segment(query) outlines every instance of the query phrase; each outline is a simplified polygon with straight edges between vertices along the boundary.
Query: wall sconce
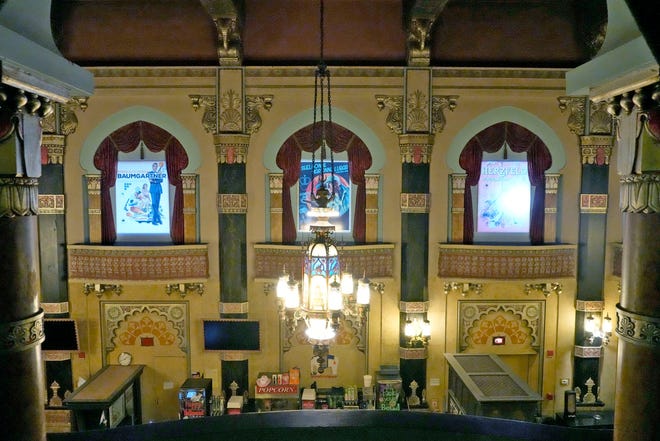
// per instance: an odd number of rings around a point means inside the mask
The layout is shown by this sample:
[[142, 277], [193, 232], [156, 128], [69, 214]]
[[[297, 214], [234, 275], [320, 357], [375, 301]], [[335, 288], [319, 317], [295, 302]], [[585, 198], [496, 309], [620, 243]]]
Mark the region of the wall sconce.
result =
[[419, 348], [426, 347], [430, 339], [431, 331], [430, 322], [425, 319], [415, 318], [413, 319], [407, 318], [404, 328], [404, 334], [407, 339], [408, 337], [408, 347], [415, 348]]
[[562, 293], [562, 284], [555, 282], [546, 282], [548, 283], [526, 284], [524, 290], [528, 296], [531, 292], [535, 292], [542, 293], [546, 297], [553, 293], [558, 295]]
[[483, 288], [483, 284], [479, 283], [457, 282], [449, 282], [444, 284], [444, 292], [447, 296], [451, 291], [458, 291], [463, 297], [467, 296], [470, 292], [474, 292], [475, 294], [480, 295]]
[[166, 285], [165, 290], [167, 295], [171, 295], [173, 293], [178, 293], [182, 298], [186, 296], [188, 292], [197, 291], [200, 296], [204, 294], [204, 283], [179, 283], [177, 284], [170, 284]]
[[89, 283], [85, 283], [83, 286], [83, 291], [85, 295], [87, 295], [94, 292], [96, 296], [100, 298], [106, 291], [113, 291], [118, 297], [122, 291], [122, 286], [118, 284], [111, 284]]
[[601, 324], [597, 323], [597, 318], [590, 312], [589, 315], [585, 318], [584, 331], [585, 329], [586, 338], [590, 344], [603, 345], [608, 345], [612, 332], [612, 320], [608, 313], [603, 319]]

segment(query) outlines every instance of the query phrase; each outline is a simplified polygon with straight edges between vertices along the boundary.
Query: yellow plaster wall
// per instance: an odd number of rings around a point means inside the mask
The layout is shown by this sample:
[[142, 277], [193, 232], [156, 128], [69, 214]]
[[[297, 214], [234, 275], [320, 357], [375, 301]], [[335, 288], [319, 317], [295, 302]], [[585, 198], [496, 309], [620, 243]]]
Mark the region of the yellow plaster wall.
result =
[[[190, 313], [190, 369], [212, 377], [216, 394], [220, 389], [220, 353], [204, 353], [201, 328], [202, 319], [218, 319], [220, 289], [218, 251], [219, 244], [216, 203], [217, 167], [212, 135], [205, 132], [202, 123], [203, 110], [193, 111], [189, 94], [215, 95], [215, 76], [192, 71], [186, 75], [170, 75], [160, 70], [121, 69], [105, 70], [96, 70], [96, 92], [85, 112], [77, 111], [78, 125], [76, 132], [68, 136], [64, 167], [67, 208], [67, 238], [70, 243], [85, 243], [82, 170], [79, 160], [82, 146], [93, 130], [114, 114], [132, 106], [148, 106], [170, 116], [187, 129], [200, 147], [202, 159], [199, 169], [190, 172], [199, 174], [199, 217], [201, 242], [208, 244], [210, 274], [203, 297], [193, 293], [186, 297]], [[446, 281], [437, 277], [437, 243], [446, 242], [448, 237], [448, 168], [445, 158], [450, 142], [464, 126], [483, 113], [500, 106], [514, 106], [533, 114], [549, 125], [564, 145], [567, 163], [562, 172], [558, 229], [562, 243], [578, 243], [578, 195], [580, 168], [577, 137], [567, 129], [567, 115], [560, 112], [556, 98], [564, 94], [563, 79], [530, 78], [441, 77], [433, 79], [433, 95], [458, 95], [458, 107], [452, 112], [445, 109], [447, 124], [442, 133], [437, 133], [430, 168], [431, 209], [429, 215], [429, 316], [432, 326], [432, 336], [428, 350], [427, 399], [441, 411], [445, 396], [447, 371], [443, 353], [456, 351], [456, 294], [444, 295], [443, 285]], [[395, 243], [393, 280], [387, 280], [384, 295], [373, 293], [369, 327], [368, 365], [372, 374], [381, 364], [399, 364], [399, 292], [401, 215], [399, 204], [401, 189], [401, 162], [397, 135], [391, 132], [384, 123], [388, 112], [377, 108], [375, 94], [403, 95], [403, 76], [391, 75], [380, 78], [373, 73], [352, 76], [333, 76], [333, 106], [351, 114], [373, 131], [384, 148], [383, 168], [369, 173], [381, 173], [382, 232], [379, 241]], [[279, 324], [274, 293], [265, 294], [263, 282], [254, 281], [252, 244], [267, 241], [267, 171], [263, 160], [269, 141], [278, 128], [313, 105], [313, 81], [305, 76], [254, 75], [247, 71], [245, 78], [247, 95], [273, 94], [273, 105], [270, 111], [261, 110], [262, 126], [251, 138], [246, 168], [248, 204], [247, 225], [247, 262], [249, 318], [260, 321], [262, 328], [262, 352], [248, 355], [252, 391], [257, 372], [290, 368], [280, 365]], [[560, 378], [571, 378], [575, 303], [575, 279], [562, 280], [563, 294], [547, 298], [544, 350], [554, 349], [554, 355], [541, 354], [544, 379], [541, 393], [561, 396]], [[102, 366], [98, 299], [93, 295], [84, 296], [81, 283], [70, 283], [71, 315], [79, 322], [83, 357], [73, 359], [74, 382], [79, 377], [88, 377]], [[521, 288], [523, 282], [485, 281], [483, 299], [505, 300], [528, 299]], [[168, 301], [162, 285], [125, 285], [121, 301]], [[558, 400], [544, 400], [543, 413], [549, 417], [564, 405]], [[606, 349], [605, 367], [611, 366], [612, 347]], [[302, 367], [308, 365], [309, 356], [297, 363]], [[608, 281], [608, 293], [612, 292], [612, 281]], [[612, 312], [608, 294], [607, 306]]]

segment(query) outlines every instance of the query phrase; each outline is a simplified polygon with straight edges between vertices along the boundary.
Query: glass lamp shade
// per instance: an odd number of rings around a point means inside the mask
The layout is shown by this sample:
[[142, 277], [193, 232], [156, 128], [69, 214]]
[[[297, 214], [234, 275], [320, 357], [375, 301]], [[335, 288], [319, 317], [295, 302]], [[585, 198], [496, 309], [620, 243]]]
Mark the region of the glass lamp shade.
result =
[[407, 320], [405, 325], [404, 328], [404, 335], [407, 337], [411, 337], [415, 336], [415, 331], [413, 322], [411, 320]]
[[335, 280], [339, 273], [339, 260], [338, 251], [333, 242], [329, 239], [328, 235], [322, 232], [316, 232], [314, 240], [309, 246], [305, 258], [305, 269], [303, 277], [304, 284], [303, 289], [303, 308], [309, 311], [327, 311], [332, 281]]
[[286, 309], [297, 309], [300, 305], [300, 296], [298, 287], [298, 283], [293, 280], [288, 280], [286, 292], [284, 299], [284, 305]]
[[430, 337], [431, 333], [431, 326], [429, 321], [428, 320], [424, 320], [422, 323], [422, 336], [427, 338]]
[[356, 298], [356, 302], [361, 305], [368, 305], [370, 302], [370, 281], [365, 277], [358, 280], [358, 285]]
[[593, 333], [596, 331], [595, 318], [592, 316], [594, 315], [590, 315], [586, 318], [584, 328], [586, 333]]
[[342, 272], [341, 283], [341, 292], [344, 294], [348, 295], [353, 293], [354, 287], [353, 277], [351, 273], [345, 272], [343, 274]]
[[612, 319], [608, 315], [604, 318], [603, 322], [602, 329], [605, 334], [611, 334], [612, 332]]
[[307, 328], [305, 332], [308, 337], [313, 340], [323, 341], [324, 340], [330, 340], [334, 338], [336, 333], [332, 328], [327, 318], [317, 318], [311, 317], [306, 320]]
[[289, 278], [288, 274], [284, 273], [279, 277], [276, 289], [276, 292], [277, 298], [283, 299], [285, 298], [288, 287]]
[[342, 309], [343, 305], [343, 296], [341, 290], [341, 286], [336, 277], [335, 277], [330, 285], [330, 289], [328, 297], [328, 309], [332, 311], [338, 311]]

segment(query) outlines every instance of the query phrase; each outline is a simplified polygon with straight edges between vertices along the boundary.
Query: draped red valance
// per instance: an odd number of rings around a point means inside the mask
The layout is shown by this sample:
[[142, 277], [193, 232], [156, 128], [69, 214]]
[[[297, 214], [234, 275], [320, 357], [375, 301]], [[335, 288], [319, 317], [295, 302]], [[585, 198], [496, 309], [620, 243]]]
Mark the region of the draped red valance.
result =
[[549, 169], [552, 164], [551, 155], [547, 147], [539, 137], [524, 127], [509, 121], [504, 121], [488, 127], [476, 134], [464, 147], [459, 158], [459, 164], [467, 173], [464, 197], [464, 216], [463, 243], [472, 245], [474, 237], [474, 223], [472, 207], [472, 197], [469, 186], [475, 186], [479, 183], [483, 152], [493, 153], [501, 149], [505, 143], [516, 153], [527, 152], [528, 173], [531, 185], [536, 187], [532, 203], [530, 222], [530, 242], [534, 245], [544, 244], [545, 189], [545, 171]]
[[[327, 131], [331, 133], [330, 146], [333, 152], [337, 153], [346, 151], [348, 156], [349, 170], [351, 183], [357, 187], [353, 223], [353, 239], [355, 243], [364, 243], [366, 239], [366, 190], [365, 171], [371, 167], [372, 157], [367, 147], [359, 137], [349, 130], [333, 122]], [[313, 146], [318, 146], [312, 140], [318, 137], [310, 124], [291, 135], [282, 145], [276, 156], [276, 163], [283, 171], [283, 180], [282, 203], [283, 207], [282, 238], [283, 243], [293, 243], [296, 239], [296, 229], [293, 208], [291, 202], [291, 188], [299, 180], [302, 151], [311, 152]]]
[[135, 121], [116, 130], [105, 138], [98, 147], [94, 157], [94, 166], [101, 171], [101, 205], [102, 243], [109, 245], [114, 243], [116, 239], [116, 231], [110, 194], [110, 190], [115, 185], [119, 152], [127, 153], [135, 150], [142, 141], [149, 151], [154, 152], [165, 151], [169, 184], [175, 187], [175, 193], [170, 232], [173, 244], [182, 244], [184, 240], [183, 199], [183, 188], [180, 173], [188, 164], [188, 158], [185, 150], [179, 141], [167, 131], [158, 126], [145, 121]]

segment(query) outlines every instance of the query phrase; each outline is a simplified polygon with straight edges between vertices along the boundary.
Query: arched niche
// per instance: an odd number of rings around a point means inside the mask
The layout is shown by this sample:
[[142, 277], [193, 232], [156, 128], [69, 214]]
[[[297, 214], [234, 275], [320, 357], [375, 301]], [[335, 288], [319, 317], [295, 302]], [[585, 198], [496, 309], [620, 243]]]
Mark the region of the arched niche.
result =
[[157, 125], [170, 133], [177, 138], [185, 149], [188, 157], [188, 165], [181, 173], [191, 173], [198, 169], [201, 163], [201, 155], [199, 145], [188, 129], [181, 125], [177, 120], [166, 114], [153, 108], [145, 106], [133, 106], [122, 110], [108, 117], [96, 126], [85, 140], [80, 153], [80, 165], [88, 174], [97, 174], [101, 172], [94, 166], [94, 154], [103, 140], [116, 130], [130, 123], [141, 120]]
[[510, 106], [503, 106], [488, 111], [475, 118], [465, 125], [452, 140], [445, 158], [447, 164], [453, 173], [465, 173], [459, 164], [459, 157], [466, 144], [477, 134], [484, 129], [500, 122], [509, 121], [524, 127], [539, 137], [547, 147], [552, 156], [552, 165], [545, 173], [557, 173], [566, 165], [566, 158], [564, 146], [552, 128], [535, 115], [524, 110]]

